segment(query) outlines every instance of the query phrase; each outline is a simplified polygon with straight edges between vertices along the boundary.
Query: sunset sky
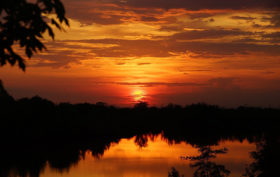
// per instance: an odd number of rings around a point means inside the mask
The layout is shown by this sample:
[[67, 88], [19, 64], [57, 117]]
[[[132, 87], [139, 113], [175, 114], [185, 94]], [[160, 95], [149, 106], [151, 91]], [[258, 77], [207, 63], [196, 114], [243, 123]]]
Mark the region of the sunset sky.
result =
[[66, 15], [70, 22], [70, 27], [64, 27], [64, 31], [55, 30], [55, 42], [46, 35], [45, 40], [47, 50], [42, 53], [36, 54], [32, 59], [27, 61], [27, 68], [25, 72], [21, 71], [17, 66], [12, 67], [8, 66], [0, 67], [0, 77], [8, 91], [16, 98], [29, 97], [36, 95], [58, 102], [69, 102], [73, 103], [84, 102], [94, 103], [100, 101], [119, 106], [129, 106], [141, 101], [146, 101], [151, 105], [161, 106], [170, 103], [185, 105], [200, 102], [230, 107], [242, 105], [280, 107], [280, 0], [128, 0], [63, 0], [66, 10]]

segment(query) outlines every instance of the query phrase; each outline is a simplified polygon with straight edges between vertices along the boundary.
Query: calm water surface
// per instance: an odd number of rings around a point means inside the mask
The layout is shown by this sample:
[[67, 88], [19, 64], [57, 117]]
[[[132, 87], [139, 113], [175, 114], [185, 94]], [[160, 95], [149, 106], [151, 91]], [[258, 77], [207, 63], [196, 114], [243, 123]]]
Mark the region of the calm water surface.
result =
[[[197, 148], [185, 143], [171, 144], [161, 138], [161, 136], [152, 139], [150, 137], [147, 146], [141, 147], [135, 144], [135, 138], [127, 139], [123, 139], [118, 143], [111, 145], [109, 149], [104, 152], [104, 155], [99, 158], [93, 157], [90, 151], [85, 153], [84, 157], [82, 157], [78, 163], [73, 165], [67, 170], [59, 170], [51, 168], [47, 163], [46, 167], [41, 171], [40, 177], [167, 177], [171, 167], [175, 167], [180, 173], [185, 175], [185, 177], [192, 177], [196, 168], [191, 168], [190, 164], [194, 162], [180, 157], [189, 156], [197, 156], [200, 154]], [[256, 150], [256, 145], [248, 143], [248, 141], [238, 142], [240, 141], [224, 141], [215, 146], [211, 146], [212, 149], [220, 149], [225, 147], [229, 150], [224, 154], [218, 154], [217, 157], [210, 160], [219, 165], [224, 165], [226, 169], [230, 170], [230, 177], [240, 177], [245, 171], [245, 167], [253, 161], [250, 157], [250, 152]]]

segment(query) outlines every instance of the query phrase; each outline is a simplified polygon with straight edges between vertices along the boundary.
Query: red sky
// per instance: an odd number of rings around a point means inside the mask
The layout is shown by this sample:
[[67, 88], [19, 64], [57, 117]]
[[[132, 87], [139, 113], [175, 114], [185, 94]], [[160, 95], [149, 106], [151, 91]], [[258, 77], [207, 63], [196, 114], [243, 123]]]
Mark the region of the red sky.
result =
[[27, 71], [23, 72], [16, 67], [5, 66], [0, 68], [0, 76], [9, 92], [17, 98], [26, 97], [37, 95], [58, 102], [94, 102], [101, 101], [116, 105], [123, 106], [131, 105], [140, 100], [148, 102], [152, 105], [165, 105], [171, 102], [182, 105], [201, 102], [226, 106], [250, 105], [255, 106], [271, 106], [280, 107], [280, 0], [214, 0], [210, 1], [206, 0], [105, 0], [64, 0], [67, 16], [70, 21], [70, 27], [65, 27], [65, 32], [56, 30], [56, 38], [54, 42], [46, 36], [45, 41], [48, 50], [38, 54], [28, 61]]

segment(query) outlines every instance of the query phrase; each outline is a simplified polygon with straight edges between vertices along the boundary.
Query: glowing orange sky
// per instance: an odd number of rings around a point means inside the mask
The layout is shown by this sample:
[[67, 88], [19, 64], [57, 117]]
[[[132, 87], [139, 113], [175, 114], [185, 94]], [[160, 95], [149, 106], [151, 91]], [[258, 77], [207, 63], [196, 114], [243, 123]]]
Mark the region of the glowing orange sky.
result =
[[101, 101], [117, 105], [131, 105], [138, 101], [146, 101], [153, 105], [163, 105], [171, 102], [179, 104], [189, 104], [195, 102], [204, 102], [226, 106], [234, 106], [247, 104], [257, 106], [280, 106], [280, 18], [279, 14], [280, 4], [278, 0], [257, 1], [238, 0], [225, 2], [220, 0], [207, 1], [199, 0], [195, 1], [139, 0], [127, 0], [123, 1], [107, 0], [65, 0], [64, 2], [71, 27], [65, 27], [66, 32], [56, 31], [56, 40], [44, 39], [48, 50], [33, 57], [28, 63], [27, 71], [24, 73], [17, 68], [7, 66], [0, 68], [0, 77], [11, 94], [17, 98], [38, 95], [57, 102], [65, 101], [76, 102], [96, 102]]

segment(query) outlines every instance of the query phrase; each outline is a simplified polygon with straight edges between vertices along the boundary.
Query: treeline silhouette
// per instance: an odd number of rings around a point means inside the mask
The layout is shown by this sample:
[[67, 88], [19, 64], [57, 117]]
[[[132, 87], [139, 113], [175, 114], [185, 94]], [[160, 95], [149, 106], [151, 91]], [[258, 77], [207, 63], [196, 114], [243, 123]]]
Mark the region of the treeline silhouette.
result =
[[[147, 145], [148, 137], [156, 136], [160, 134], [169, 144], [176, 143], [185, 142], [194, 146], [199, 147], [215, 145], [222, 140], [237, 140], [242, 141], [246, 139], [250, 142], [267, 144], [267, 139], [273, 137], [273, 142], [279, 142], [279, 127], [278, 120], [280, 117], [280, 109], [247, 107], [241, 107], [234, 109], [228, 109], [200, 103], [187, 106], [183, 106], [171, 104], [163, 107], [149, 107], [147, 103], [139, 103], [131, 108], [120, 108], [108, 105], [101, 102], [94, 104], [85, 103], [81, 104], [75, 104], [65, 103], [55, 104], [48, 100], [39, 97], [27, 98], [16, 100], [9, 95], [0, 82], [0, 108], [1, 106], [0, 131], [1, 144], [0, 151], [0, 176], [8, 177], [12, 168], [18, 175], [24, 177], [29, 175], [33, 177], [38, 176], [48, 162], [51, 167], [62, 171], [70, 168], [73, 164], [77, 163], [80, 159], [87, 151], [91, 151], [94, 157], [100, 158], [112, 143], [117, 143], [123, 138], [130, 138], [135, 137], [135, 143], [142, 147]], [[252, 167], [248, 167], [247, 174], [258, 171]], [[258, 159], [256, 155], [256, 165]]]

